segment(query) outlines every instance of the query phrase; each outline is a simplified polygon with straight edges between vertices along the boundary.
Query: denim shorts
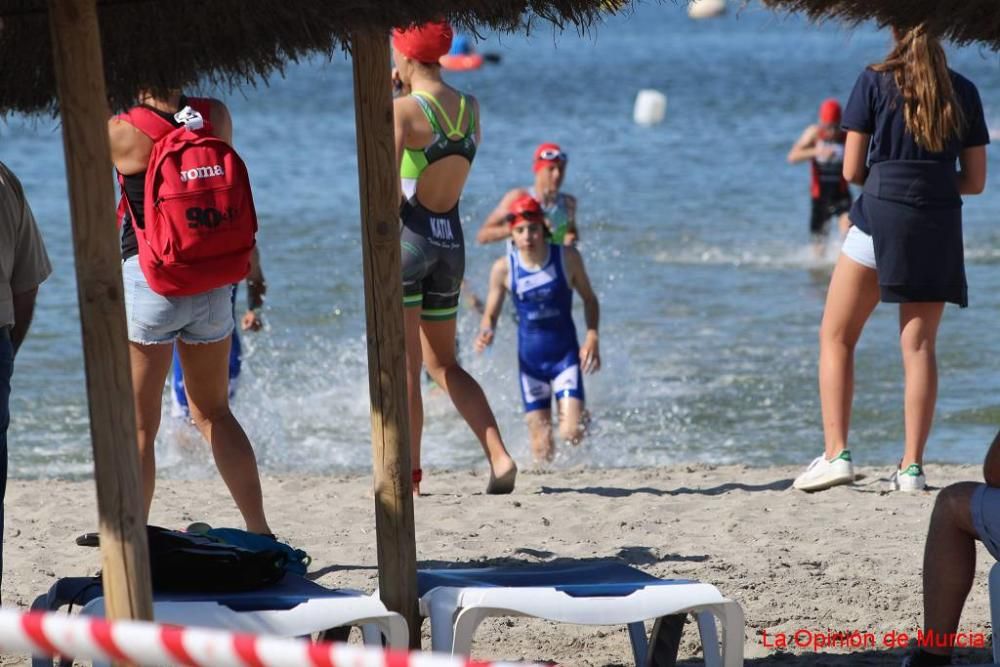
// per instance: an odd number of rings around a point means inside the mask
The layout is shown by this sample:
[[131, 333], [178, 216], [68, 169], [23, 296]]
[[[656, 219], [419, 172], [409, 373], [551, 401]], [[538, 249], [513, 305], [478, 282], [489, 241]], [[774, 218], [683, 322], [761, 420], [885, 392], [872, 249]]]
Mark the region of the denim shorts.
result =
[[186, 343], [198, 344], [218, 342], [230, 336], [234, 328], [232, 301], [232, 286], [227, 285], [197, 295], [177, 297], [167, 297], [154, 292], [149, 286], [139, 266], [138, 255], [123, 261], [122, 269], [129, 341], [140, 344], [156, 344], [171, 343], [178, 337]]
[[971, 512], [973, 524], [978, 534], [980, 539], [994, 558], [1000, 561], [1000, 489], [981, 483], [977, 488], [973, 495], [971, 503]]
[[852, 225], [849, 230], [843, 243], [842, 249], [842, 253], [857, 263], [871, 269], [876, 269], [876, 264], [874, 246], [872, 237], [856, 227]]

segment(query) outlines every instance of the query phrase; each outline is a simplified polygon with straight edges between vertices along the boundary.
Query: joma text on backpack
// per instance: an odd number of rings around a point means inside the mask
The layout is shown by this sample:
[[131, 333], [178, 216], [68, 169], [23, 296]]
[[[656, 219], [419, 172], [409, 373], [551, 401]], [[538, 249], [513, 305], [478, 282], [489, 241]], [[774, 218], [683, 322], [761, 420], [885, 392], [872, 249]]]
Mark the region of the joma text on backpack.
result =
[[225, 176], [225, 171], [222, 165], [218, 164], [209, 166], [201, 166], [182, 171], [180, 173], [180, 181], [183, 182], [191, 181], [203, 178], [216, 177]]

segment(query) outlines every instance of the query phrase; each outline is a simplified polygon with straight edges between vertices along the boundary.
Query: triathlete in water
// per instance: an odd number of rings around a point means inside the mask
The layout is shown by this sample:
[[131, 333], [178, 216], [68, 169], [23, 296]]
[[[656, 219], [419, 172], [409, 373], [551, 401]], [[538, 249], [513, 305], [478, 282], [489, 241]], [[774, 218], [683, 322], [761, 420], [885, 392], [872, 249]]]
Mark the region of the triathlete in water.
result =
[[445, 390], [482, 445], [492, 470], [486, 493], [508, 493], [513, 491], [517, 468], [504, 445], [495, 418], [481, 387], [458, 363], [455, 350], [456, 318], [465, 265], [464, 241], [458, 205], [482, 133], [477, 101], [443, 83], [439, 58], [450, 50], [452, 30], [446, 22], [431, 22], [404, 30], [395, 30], [392, 38], [396, 86], [403, 95], [394, 101], [395, 143], [403, 191], [401, 245], [413, 489], [418, 495], [422, 476], [420, 453], [423, 419], [420, 374], [423, 365], [438, 386]]
[[540, 203], [545, 215], [545, 220], [550, 230], [552, 242], [567, 245], [574, 245], [579, 239], [576, 221], [577, 202], [575, 197], [560, 190], [566, 173], [568, 155], [556, 143], [544, 143], [535, 148], [533, 170], [535, 175], [533, 188], [515, 188], [506, 193], [494, 211], [490, 213], [478, 232], [477, 242], [483, 244], [504, 240], [512, 235], [507, 219], [508, 211], [515, 200], [524, 195], [530, 195]]
[[[518, 314], [518, 342], [519, 376], [523, 402], [531, 437], [532, 452], [536, 462], [551, 461], [555, 452], [552, 430], [552, 395], [558, 400], [560, 437], [574, 445], [583, 438], [584, 402], [583, 374], [597, 371], [601, 365], [598, 340], [599, 302], [593, 291], [581, 256], [575, 248], [550, 242], [542, 208], [531, 196], [525, 194], [514, 201], [507, 212], [507, 223], [512, 232], [513, 242], [506, 257], [497, 260], [492, 269], [486, 307], [475, 346], [480, 353], [493, 342], [495, 329], [506, 291], [510, 291]], [[579, 346], [572, 314], [573, 289], [577, 291], [583, 300], [586, 329], [584, 344]]]
[[851, 192], [843, 174], [844, 147], [846, 132], [840, 128], [841, 106], [835, 99], [827, 99], [820, 105], [817, 124], [808, 125], [787, 156], [788, 162], [793, 164], [809, 160], [811, 167], [811, 205], [810, 232], [816, 254], [821, 255], [828, 235], [831, 218], [836, 217], [841, 238], [845, 237], [850, 225], [848, 214], [852, 204]]

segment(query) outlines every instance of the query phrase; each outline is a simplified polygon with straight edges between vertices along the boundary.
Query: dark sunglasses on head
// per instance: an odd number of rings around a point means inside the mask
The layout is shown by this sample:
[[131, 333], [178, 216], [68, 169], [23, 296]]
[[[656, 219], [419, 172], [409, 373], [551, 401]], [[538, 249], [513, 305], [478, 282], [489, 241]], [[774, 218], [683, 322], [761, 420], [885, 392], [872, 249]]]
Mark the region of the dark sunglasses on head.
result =
[[546, 149], [539, 153], [538, 159], [548, 161], [557, 161], [564, 162], [568, 160], [568, 154], [558, 149]]

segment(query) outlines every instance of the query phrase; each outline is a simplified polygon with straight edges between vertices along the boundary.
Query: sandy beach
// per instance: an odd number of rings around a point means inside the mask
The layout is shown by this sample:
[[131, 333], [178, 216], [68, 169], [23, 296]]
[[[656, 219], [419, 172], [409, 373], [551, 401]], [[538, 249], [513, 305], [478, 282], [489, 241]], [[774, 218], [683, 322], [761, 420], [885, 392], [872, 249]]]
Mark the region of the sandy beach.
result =
[[[927, 466], [932, 490], [910, 495], [885, 492], [887, 469], [860, 468], [857, 484], [809, 496], [789, 488], [797, 469], [693, 465], [650, 469], [577, 470], [522, 474], [516, 493], [507, 497], [486, 497], [484, 474], [428, 470], [423, 487], [427, 494], [416, 502], [417, 551], [420, 567], [465, 566], [616, 558], [661, 577], [695, 578], [716, 585], [725, 595], [742, 603], [746, 616], [746, 658], [749, 665], [896, 665], [902, 652], [882, 644], [889, 632], [915, 634], [921, 617], [920, 572], [925, 531], [937, 490], [949, 482], [981, 478], [978, 466]], [[371, 479], [363, 476], [298, 477], [280, 476], [264, 479], [265, 503], [279, 536], [312, 554], [311, 575], [324, 585], [374, 590], [377, 580]], [[95, 529], [97, 507], [91, 482], [13, 481], [8, 488], [3, 603], [26, 607], [59, 576], [93, 574], [98, 568], [98, 551], [74, 545], [76, 535]], [[631, 659], [625, 628], [569, 626], [521, 618], [487, 620], [480, 628], [473, 648], [475, 658], [550, 661], [568, 665], [627, 665]], [[238, 527], [238, 516], [220, 480], [159, 482], [151, 522], [179, 528], [194, 520]], [[986, 576], [992, 559], [980, 545], [977, 577], [959, 630], [990, 634]], [[871, 633], [877, 645], [856, 650], [794, 645], [815, 642], [807, 637], [838, 630]], [[682, 664], [700, 664], [700, 650], [694, 624], [687, 625], [681, 649]], [[964, 662], [987, 662], [987, 649], [962, 651]], [[772, 645], [780, 633], [793, 645], [782, 652]], [[4, 664], [21, 664], [27, 659], [7, 656]], [[429, 647], [428, 623], [424, 622], [424, 647]]]

